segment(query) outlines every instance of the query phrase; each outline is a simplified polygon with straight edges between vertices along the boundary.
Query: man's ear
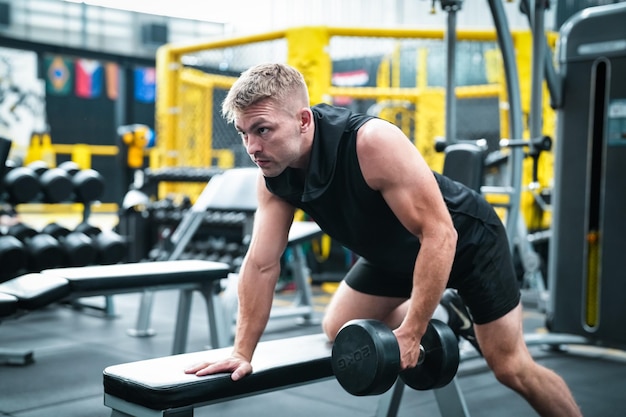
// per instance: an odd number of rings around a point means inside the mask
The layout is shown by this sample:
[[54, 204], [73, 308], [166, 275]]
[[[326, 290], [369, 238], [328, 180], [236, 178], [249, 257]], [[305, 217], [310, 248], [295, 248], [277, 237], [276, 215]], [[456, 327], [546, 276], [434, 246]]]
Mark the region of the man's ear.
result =
[[307, 131], [313, 127], [313, 117], [311, 109], [307, 107], [305, 107], [300, 110], [300, 127], [301, 133], [303, 133]]

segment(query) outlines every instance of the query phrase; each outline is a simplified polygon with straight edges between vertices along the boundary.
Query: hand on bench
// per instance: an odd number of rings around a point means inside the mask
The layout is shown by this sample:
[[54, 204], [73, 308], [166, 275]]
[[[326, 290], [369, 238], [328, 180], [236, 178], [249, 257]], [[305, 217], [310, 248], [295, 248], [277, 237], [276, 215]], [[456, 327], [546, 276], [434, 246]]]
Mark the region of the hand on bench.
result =
[[230, 373], [232, 381], [237, 381], [252, 373], [253, 370], [250, 362], [244, 358], [242, 358], [232, 355], [227, 358], [212, 362], [201, 362], [193, 365], [185, 370], [185, 374], [194, 374], [199, 377], [209, 375], [221, 373]]

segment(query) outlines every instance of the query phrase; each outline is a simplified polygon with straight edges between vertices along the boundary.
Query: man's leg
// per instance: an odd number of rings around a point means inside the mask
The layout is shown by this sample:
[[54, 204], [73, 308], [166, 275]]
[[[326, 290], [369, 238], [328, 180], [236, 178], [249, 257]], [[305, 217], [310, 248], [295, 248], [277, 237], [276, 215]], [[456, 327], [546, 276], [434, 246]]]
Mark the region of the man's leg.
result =
[[353, 319], [374, 319], [384, 322], [392, 328], [396, 328], [400, 324], [406, 313], [406, 309], [401, 306], [406, 300], [406, 298], [389, 297], [370, 295], [355, 290], [342, 281], [333, 296], [328, 306], [321, 326], [331, 342], [342, 326], [347, 322]]
[[565, 417], [582, 415], [569, 389], [563, 379], [552, 371], [536, 363], [530, 354], [525, 343], [522, 324], [522, 308], [520, 303], [516, 308], [497, 320], [484, 325], [475, 325], [476, 335], [484, 357], [497, 378], [501, 383], [517, 392], [528, 401], [531, 406], [543, 417], [552, 416]]

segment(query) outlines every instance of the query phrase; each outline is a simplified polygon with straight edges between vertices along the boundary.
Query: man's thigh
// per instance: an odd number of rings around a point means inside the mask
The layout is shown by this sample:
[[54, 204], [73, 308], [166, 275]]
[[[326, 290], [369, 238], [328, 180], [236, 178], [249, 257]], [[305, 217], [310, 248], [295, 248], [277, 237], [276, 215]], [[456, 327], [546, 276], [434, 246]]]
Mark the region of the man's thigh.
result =
[[406, 312], [406, 308], [403, 308], [407, 298], [381, 296], [363, 293], [352, 288], [344, 281], [342, 281], [331, 299], [326, 311], [324, 321], [324, 328], [330, 339], [334, 339], [334, 337], [341, 327], [347, 322], [354, 319], [373, 319], [385, 322], [393, 329], [399, 325], [398, 317], [401, 320]]

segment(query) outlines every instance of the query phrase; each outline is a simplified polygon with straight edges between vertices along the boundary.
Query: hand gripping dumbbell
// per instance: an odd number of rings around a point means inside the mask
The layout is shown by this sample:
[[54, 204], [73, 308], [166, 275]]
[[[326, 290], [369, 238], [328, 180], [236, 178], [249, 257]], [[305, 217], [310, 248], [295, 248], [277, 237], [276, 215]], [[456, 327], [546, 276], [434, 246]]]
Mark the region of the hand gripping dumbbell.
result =
[[432, 318], [421, 341], [419, 358], [416, 367], [404, 370], [400, 369], [400, 352], [398, 343], [392, 330], [381, 322], [374, 320], [353, 320], [345, 324], [336, 336], [332, 350], [331, 365], [336, 378], [342, 387], [352, 395], [360, 396], [381, 394], [389, 390], [399, 376], [407, 386], [417, 390], [428, 390], [445, 386], [455, 377], [458, 367], [460, 358], [457, 338], [450, 328], [441, 321]]

